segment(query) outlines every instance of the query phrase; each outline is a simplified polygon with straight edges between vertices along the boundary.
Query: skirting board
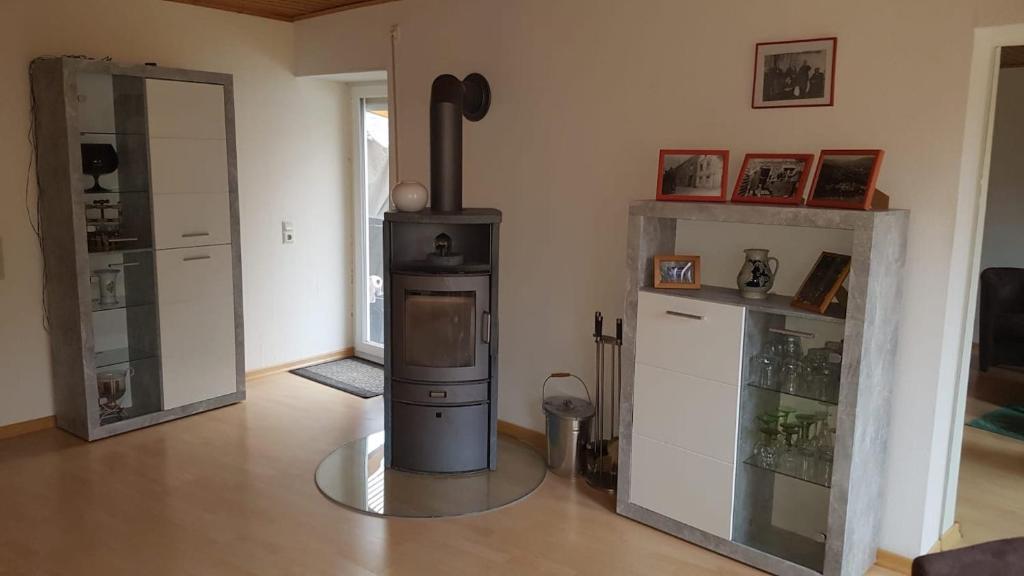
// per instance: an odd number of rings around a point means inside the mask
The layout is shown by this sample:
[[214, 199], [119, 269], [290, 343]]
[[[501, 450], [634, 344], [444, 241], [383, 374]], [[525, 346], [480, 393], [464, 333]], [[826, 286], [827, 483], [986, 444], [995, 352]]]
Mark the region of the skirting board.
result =
[[546, 438], [544, 433], [520, 426], [504, 420], [498, 420], [497, 429], [500, 434], [507, 435], [520, 441], [535, 449], [543, 455], [546, 451]]
[[[877, 553], [876, 561], [875, 565], [893, 572], [910, 575], [911, 573], [913, 559], [908, 558], [885, 550], [879, 549]], [[955, 522], [929, 550], [929, 554], [953, 549], [961, 542], [963, 538], [959, 522]]]
[[56, 416], [46, 416], [39, 418], [0, 426], [0, 440], [14, 437], [38, 431], [56, 427]]
[[246, 372], [245, 377], [247, 381], [289, 371], [294, 369], [301, 368], [325, 362], [347, 358], [354, 356], [354, 348], [350, 347], [344, 349], [299, 360]]

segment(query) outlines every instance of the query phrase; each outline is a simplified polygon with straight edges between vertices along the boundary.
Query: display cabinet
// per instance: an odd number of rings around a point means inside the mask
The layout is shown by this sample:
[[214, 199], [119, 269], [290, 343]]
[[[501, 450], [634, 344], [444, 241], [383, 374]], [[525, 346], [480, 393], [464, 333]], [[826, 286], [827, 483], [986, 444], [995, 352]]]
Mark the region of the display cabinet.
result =
[[[629, 214], [628, 277], [624, 330], [618, 499], [617, 512], [776, 575], [862, 575], [874, 562], [878, 535], [881, 491], [898, 328], [908, 212], [897, 210], [863, 212], [808, 208], [659, 202], [633, 202]], [[835, 250], [851, 256], [847, 302], [818, 313], [791, 306], [792, 297], [777, 293], [760, 300], [744, 298], [726, 281], [692, 290], [653, 289], [653, 259], [655, 255], [700, 254], [706, 267], [723, 258], [740, 267], [731, 250], [742, 242], [773, 249], [785, 265], [809, 269], [819, 250]], [[704, 278], [725, 280], [722, 270], [705, 273]]]
[[40, 224], [45, 266], [47, 317], [50, 331], [57, 425], [90, 441], [244, 399], [244, 375], [240, 258], [233, 122], [232, 80], [229, 75], [146, 66], [129, 66], [81, 58], [40, 58], [30, 65], [38, 165]]

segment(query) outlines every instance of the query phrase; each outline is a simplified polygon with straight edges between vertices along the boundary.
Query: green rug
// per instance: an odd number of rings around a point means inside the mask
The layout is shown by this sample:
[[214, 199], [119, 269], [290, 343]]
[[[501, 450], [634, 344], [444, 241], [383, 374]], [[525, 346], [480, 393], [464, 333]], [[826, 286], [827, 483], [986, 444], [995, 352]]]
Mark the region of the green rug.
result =
[[1024, 405], [1011, 405], [988, 413], [981, 417], [975, 419], [967, 424], [970, 426], [1019, 440], [1024, 441]]

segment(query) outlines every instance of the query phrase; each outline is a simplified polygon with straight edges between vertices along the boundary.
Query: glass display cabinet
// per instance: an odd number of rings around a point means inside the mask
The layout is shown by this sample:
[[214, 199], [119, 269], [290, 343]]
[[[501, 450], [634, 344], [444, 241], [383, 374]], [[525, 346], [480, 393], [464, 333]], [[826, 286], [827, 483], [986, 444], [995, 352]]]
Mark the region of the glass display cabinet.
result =
[[[862, 575], [874, 562], [878, 539], [879, 509], [897, 336], [908, 213], [900, 210], [856, 211], [786, 207], [641, 201], [631, 204], [627, 252], [628, 278], [625, 308], [617, 512], [775, 575]], [[820, 313], [792, 306], [786, 292], [826, 249], [850, 255], [847, 301]], [[763, 299], [742, 298], [733, 280], [740, 261], [728, 255], [741, 252], [746, 243], [772, 249], [790, 271], [789, 286]], [[705, 284], [694, 290], [653, 289], [653, 257], [673, 254], [701, 254]]]
[[[31, 65], [40, 191], [40, 210], [58, 426], [90, 441], [244, 399], [237, 199], [234, 163], [232, 84], [228, 75], [144, 66], [129, 66], [80, 58], [40, 58]], [[227, 279], [199, 268], [216, 257]], [[181, 354], [194, 340], [209, 350]], [[203, 374], [188, 373], [182, 366], [196, 366]], [[212, 305], [227, 313], [209, 314]], [[193, 261], [191, 270], [179, 265]]]

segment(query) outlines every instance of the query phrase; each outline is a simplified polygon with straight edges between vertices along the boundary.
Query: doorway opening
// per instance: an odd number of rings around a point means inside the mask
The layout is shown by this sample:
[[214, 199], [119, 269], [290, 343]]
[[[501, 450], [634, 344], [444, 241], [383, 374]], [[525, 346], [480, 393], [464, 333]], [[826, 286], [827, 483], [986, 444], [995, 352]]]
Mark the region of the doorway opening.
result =
[[1019, 161], [1024, 151], [1024, 45], [1000, 47], [997, 68], [991, 81], [994, 97], [989, 120], [990, 138], [981, 171], [981, 186], [973, 253], [962, 365], [950, 451], [950, 465], [939, 548], [953, 548], [1006, 538], [1024, 536], [1024, 432], [1024, 250], [1024, 165]]

